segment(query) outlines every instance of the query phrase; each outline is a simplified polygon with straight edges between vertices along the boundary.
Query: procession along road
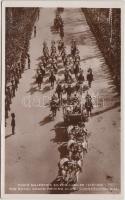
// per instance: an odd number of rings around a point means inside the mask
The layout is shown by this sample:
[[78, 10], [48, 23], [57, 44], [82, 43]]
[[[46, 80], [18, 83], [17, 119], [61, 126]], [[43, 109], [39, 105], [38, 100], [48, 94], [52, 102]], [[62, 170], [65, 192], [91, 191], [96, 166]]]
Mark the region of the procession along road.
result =
[[[26, 69], [20, 81], [19, 87], [16, 93], [16, 97], [12, 100], [11, 111], [15, 113], [16, 117], [16, 134], [13, 136], [11, 135], [10, 116], [7, 121], [6, 134], [6, 144], [5, 149], [6, 157], [5, 175], [6, 189], [6, 193], [16, 193], [18, 192], [9, 190], [9, 187], [15, 187], [20, 183], [51, 183], [56, 178], [58, 170], [57, 164], [59, 160], [59, 156], [58, 147], [61, 140], [61, 136], [63, 117], [61, 110], [57, 113], [56, 119], [54, 121], [50, 121], [49, 117], [50, 109], [47, 105], [54, 90], [49, 90], [48, 83], [43, 83], [41, 91], [40, 91], [35, 83], [35, 78], [38, 60], [42, 53], [42, 44], [44, 40], [48, 42], [48, 47], [53, 39], [56, 41], [60, 39], [58, 34], [51, 34], [50, 27], [52, 26], [55, 15], [55, 10], [51, 9], [41, 9], [40, 14], [39, 21], [36, 22], [37, 33], [35, 38], [32, 36], [30, 43], [30, 47], [31, 69]], [[88, 68], [91, 67], [94, 75], [94, 79], [90, 92], [97, 102], [104, 96], [108, 98], [109, 102], [102, 106], [96, 104], [93, 110], [93, 114], [86, 126], [90, 133], [89, 142], [89, 148], [83, 164], [83, 171], [79, 177], [79, 183], [105, 183], [114, 182], [118, 184], [120, 183], [120, 117], [119, 98], [109, 70], [98, 47], [95, 39], [86, 22], [83, 12], [79, 9], [64, 9], [64, 12], [61, 14], [64, 21], [64, 39], [67, 49], [69, 49], [71, 39], [74, 38], [78, 41], [78, 47], [80, 51], [81, 63], [81, 67], [84, 71], [85, 77]], [[42, 191], [22, 191], [25, 193], [42, 193]], [[64, 75], [60, 74], [57, 78], [59, 78]], [[39, 105], [38, 99], [40, 99], [41, 104]], [[54, 126], [58, 127], [55, 132]], [[80, 193], [83, 191], [78, 191], [75, 193]]]

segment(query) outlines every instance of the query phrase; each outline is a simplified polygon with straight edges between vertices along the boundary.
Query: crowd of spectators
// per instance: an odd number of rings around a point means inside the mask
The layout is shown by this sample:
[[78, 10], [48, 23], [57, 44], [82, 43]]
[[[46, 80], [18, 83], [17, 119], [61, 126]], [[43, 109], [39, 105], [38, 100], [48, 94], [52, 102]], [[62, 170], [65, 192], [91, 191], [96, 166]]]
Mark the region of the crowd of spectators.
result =
[[10, 104], [11, 106], [12, 99], [15, 95], [16, 91], [17, 90], [19, 81], [23, 72], [24, 72], [26, 60], [28, 59], [29, 61], [29, 52], [28, 54], [29, 46], [29, 42], [31, 38], [32, 34], [32, 30], [35, 22], [39, 16], [39, 8], [6, 8], [6, 24], [5, 29], [6, 27], [5, 46], [5, 115], [6, 119], [8, 117], [8, 113], [10, 110]]
[[114, 80], [120, 92], [120, 76], [121, 70], [120, 72], [121, 64], [121, 31], [120, 33], [121, 27], [121, 12], [119, 8], [107, 9], [109, 8], [88, 8], [90, 9], [84, 8], [86, 9], [82, 9], [86, 17], [87, 22], [95, 36], [98, 43], [99, 47], [102, 52], [105, 59], [110, 68], [113, 73]]

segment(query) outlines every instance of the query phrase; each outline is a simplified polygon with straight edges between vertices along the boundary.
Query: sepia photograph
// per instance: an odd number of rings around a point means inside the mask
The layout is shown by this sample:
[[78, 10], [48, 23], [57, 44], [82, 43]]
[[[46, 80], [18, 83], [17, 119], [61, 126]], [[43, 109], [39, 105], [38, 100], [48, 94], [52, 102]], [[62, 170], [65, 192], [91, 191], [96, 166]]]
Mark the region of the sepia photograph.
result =
[[3, 136], [4, 146], [4, 176], [4, 193], [8, 195], [11, 194], [56, 194], [106, 194], [117, 195], [121, 194], [121, 142], [122, 138], [121, 129], [121, 56], [122, 14], [121, 7], [105, 7], [87, 6], [82, 3], [75, 7], [70, 1], [68, 6], [62, 6], [62, 4], [43, 6], [33, 6], [32, 3], [27, 6], [13, 6], [9, 5], [4, 7], [4, 36], [5, 40], [4, 45], [4, 74], [3, 90], [4, 130]]

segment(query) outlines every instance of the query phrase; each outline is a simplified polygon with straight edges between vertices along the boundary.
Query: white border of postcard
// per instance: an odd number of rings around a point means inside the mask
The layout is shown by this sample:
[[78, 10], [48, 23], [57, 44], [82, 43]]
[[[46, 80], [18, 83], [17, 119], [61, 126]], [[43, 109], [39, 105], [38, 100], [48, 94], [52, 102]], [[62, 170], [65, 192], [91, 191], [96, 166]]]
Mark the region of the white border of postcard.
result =
[[[90, 194], [67, 194], [69, 195], [61, 194], [52, 195], [48, 194], [5, 194], [5, 189], [4, 191], [5, 185], [5, 129], [4, 125], [5, 120], [4, 118], [5, 114], [4, 107], [4, 101], [5, 93], [4, 95], [5, 81], [5, 29], [5, 8], [8, 7], [69, 7], [76, 8], [74, 7], [99, 8], [121, 8], [121, 53], [122, 51], [121, 58], [121, 91], [123, 91], [123, 73], [124, 75], [123, 66], [123, 29], [124, 7], [124, 2], [122, 1], [106, 1], [108, 0], [101, 1], [103, 0], [97, 1], [81, 1], [67, 1], [47, 1], [43, 0], [39, 1], [23, 1], [17, 0], [13, 1], [9, 0], [10, 1], [3, 1], [2, 4], [2, 113], [1, 134], [1, 197], [3, 198], [18, 199], [30, 199], [28, 198], [34, 199], [38, 198], [43, 199], [54, 199], [52, 200], [61, 199], [66, 199], [73, 200], [77, 199], [81, 200], [91, 200], [89, 199], [98, 200], [106, 199], [110, 200], [119, 199], [117, 200], [123, 199], [123, 193], [124, 195], [123, 186], [123, 178], [124, 180], [123, 173], [124, 166], [123, 151], [124, 136], [123, 133], [123, 121], [121, 120], [121, 151], [121, 194]], [[121, 96], [121, 115], [123, 118], [123, 93]]]

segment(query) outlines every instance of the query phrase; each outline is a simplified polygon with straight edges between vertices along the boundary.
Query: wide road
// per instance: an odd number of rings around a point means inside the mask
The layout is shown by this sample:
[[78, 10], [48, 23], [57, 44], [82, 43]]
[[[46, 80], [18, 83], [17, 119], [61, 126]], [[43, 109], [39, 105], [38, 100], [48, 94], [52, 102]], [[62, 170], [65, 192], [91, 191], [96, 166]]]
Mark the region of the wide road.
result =
[[[21, 193], [20, 191], [14, 191], [13, 188], [20, 184], [34, 184], [51, 183], [56, 178], [58, 169], [57, 163], [58, 163], [60, 157], [60, 153], [58, 150], [59, 144], [65, 140], [63, 126], [62, 128], [63, 120], [62, 111], [60, 110], [57, 114], [55, 121], [50, 121], [49, 116], [50, 110], [47, 104], [53, 92], [54, 91], [49, 89], [49, 84], [46, 76], [41, 90], [38, 89], [35, 80], [36, 71], [42, 51], [42, 44], [45, 39], [50, 47], [51, 39], [58, 41], [60, 35], [51, 33], [50, 26], [52, 25], [55, 14], [55, 9], [48, 9], [42, 8], [40, 11], [40, 16], [38, 21], [36, 21], [37, 33], [36, 37], [34, 39], [33, 33], [30, 43], [30, 47], [29, 51], [31, 59], [31, 69], [27, 69], [27, 65], [24, 73], [20, 81], [16, 96], [12, 101], [11, 112], [15, 112], [16, 118], [16, 134], [11, 136], [11, 128], [10, 123], [11, 119], [10, 114], [7, 121], [5, 145], [5, 183], [6, 193]], [[76, 39], [80, 51], [81, 61], [81, 67], [84, 71], [85, 77], [88, 68], [91, 67], [93, 69], [94, 79], [90, 92], [95, 99], [95, 103], [92, 116], [86, 124], [86, 126], [89, 132], [89, 148], [84, 161], [83, 170], [79, 177], [79, 183], [115, 183], [119, 185], [120, 181], [120, 117], [119, 96], [117, 93], [116, 88], [113, 82], [111, 73], [98, 47], [95, 39], [87, 23], [84, 15], [81, 9], [65, 9], [63, 13], [61, 14], [64, 21], [64, 30], [65, 34], [64, 39], [65, 44], [68, 50], [69, 49], [72, 38]], [[48, 193], [44, 191], [22, 191], [23, 193]], [[63, 70], [60, 66], [60, 70], [57, 78], [62, 77]], [[112, 192], [109, 188], [106, 193], [110, 193]], [[83, 192], [85, 191], [77, 191], [77, 193]]]

